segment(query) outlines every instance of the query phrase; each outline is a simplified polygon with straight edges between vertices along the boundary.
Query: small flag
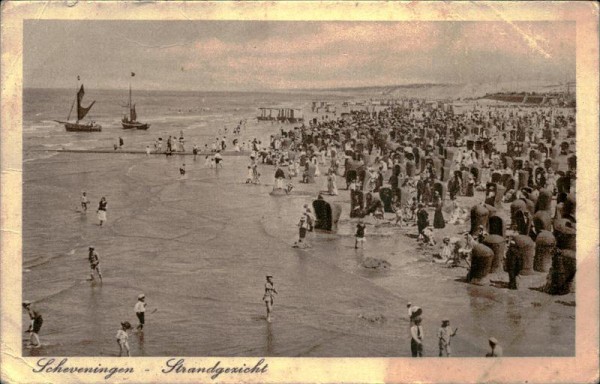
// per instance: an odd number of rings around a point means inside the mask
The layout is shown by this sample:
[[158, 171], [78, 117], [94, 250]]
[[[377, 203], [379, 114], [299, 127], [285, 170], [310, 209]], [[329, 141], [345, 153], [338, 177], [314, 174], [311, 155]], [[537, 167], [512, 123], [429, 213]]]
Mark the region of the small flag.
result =
[[135, 73], [133, 72], [131, 72], [131, 76], [134, 77], [135, 75]]
[[79, 81], [80, 81], [80, 77], [78, 74], [77, 79]]

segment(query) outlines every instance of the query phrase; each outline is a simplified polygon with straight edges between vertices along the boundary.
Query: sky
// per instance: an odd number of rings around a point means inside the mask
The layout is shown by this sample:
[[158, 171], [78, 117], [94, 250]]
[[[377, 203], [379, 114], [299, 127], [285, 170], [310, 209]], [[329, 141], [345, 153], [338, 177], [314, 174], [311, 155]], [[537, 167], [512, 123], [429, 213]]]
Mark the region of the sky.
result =
[[239, 91], [386, 86], [420, 83], [447, 83], [464, 84], [530, 81], [556, 84], [575, 80], [575, 23], [563, 21], [523, 22], [319, 22], [243, 21], [87, 21], [25, 20], [23, 74], [25, 87], [46, 88], [75, 88], [78, 74], [89, 89], [121, 89], [127, 86], [131, 72], [137, 73], [132, 83], [135, 89], [162, 90]]

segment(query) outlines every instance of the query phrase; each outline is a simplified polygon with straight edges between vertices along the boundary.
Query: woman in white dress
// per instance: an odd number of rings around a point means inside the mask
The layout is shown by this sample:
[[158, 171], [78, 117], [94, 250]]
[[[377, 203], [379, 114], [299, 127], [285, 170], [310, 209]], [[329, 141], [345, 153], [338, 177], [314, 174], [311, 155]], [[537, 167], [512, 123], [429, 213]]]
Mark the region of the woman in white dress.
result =
[[99, 203], [99, 206], [97, 212], [99, 221], [99, 225], [102, 226], [105, 221], [107, 221], [106, 209], [107, 207], [107, 202], [105, 197], [102, 197]]
[[320, 170], [318, 164], [317, 156], [313, 155], [312, 159], [311, 157], [311, 161], [315, 166], [315, 172], [314, 177], [319, 176], [321, 175]]
[[334, 196], [338, 196], [338, 191], [336, 181], [336, 177], [335, 173], [333, 169], [329, 169], [327, 177], [327, 189], [329, 194]]

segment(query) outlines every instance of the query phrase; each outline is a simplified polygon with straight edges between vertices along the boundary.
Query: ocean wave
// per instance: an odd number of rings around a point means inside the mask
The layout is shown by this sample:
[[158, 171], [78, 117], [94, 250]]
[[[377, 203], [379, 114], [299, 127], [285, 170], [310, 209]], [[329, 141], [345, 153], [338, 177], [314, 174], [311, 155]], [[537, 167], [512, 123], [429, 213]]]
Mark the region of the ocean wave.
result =
[[63, 147], [69, 147], [74, 145], [74, 143], [72, 142], [68, 142], [64, 143], [50, 143], [42, 144], [40, 145], [46, 148], [50, 148], [53, 149]]
[[81, 279], [83, 280], [76, 280], [72, 283], [63, 288], [60, 289], [46, 296], [44, 296], [34, 301], [37, 303], [45, 303], [54, 298], [68, 292], [77, 287], [86, 281], [86, 280]]
[[41, 160], [48, 159], [54, 156], [58, 155], [58, 152], [51, 152], [49, 151], [45, 152], [39, 151], [41, 152], [33, 152], [27, 153], [26, 157], [23, 158], [23, 163], [26, 163], [38, 160]]

